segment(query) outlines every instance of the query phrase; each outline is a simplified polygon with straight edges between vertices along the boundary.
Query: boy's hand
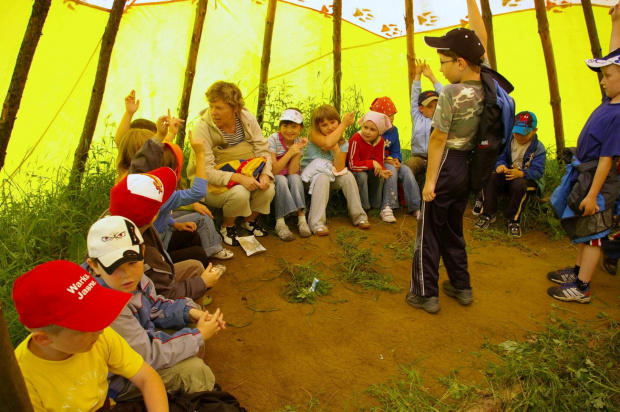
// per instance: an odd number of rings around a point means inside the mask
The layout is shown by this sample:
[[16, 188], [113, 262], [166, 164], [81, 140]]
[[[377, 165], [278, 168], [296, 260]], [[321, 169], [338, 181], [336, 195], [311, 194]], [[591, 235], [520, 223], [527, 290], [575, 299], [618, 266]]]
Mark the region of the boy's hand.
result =
[[401, 161], [400, 163], [399, 159], [393, 159], [394, 163], [394, 165], [397, 171], [399, 171], [401, 167]]
[[496, 173], [500, 174], [505, 173], [508, 169], [505, 165], [501, 165], [496, 168]]
[[125, 102], [126, 112], [132, 114], [133, 114], [138, 110], [140, 101], [135, 99], [135, 90], [132, 90], [129, 94], [129, 95], [125, 97]]
[[434, 75], [433, 74], [432, 70], [429, 65], [425, 62], [422, 68], [422, 72], [424, 76], [429, 78]]
[[423, 200], [426, 202], [432, 202], [436, 196], [435, 191], [434, 193], [435, 186], [435, 182], [430, 182], [426, 181], [422, 193]]
[[508, 181], [523, 177], [524, 175], [523, 171], [522, 171], [517, 168], [512, 168], [514, 169], [506, 169], [505, 174]]
[[596, 202], [596, 196], [592, 197], [588, 196], [586, 196], [580, 204], [579, 206], [579, 210], [583, 211], [583, 216], [587, 216], [592, 215], [599, 211], [599, 207]]
[[178, 132], [178, 130], [181, 124], [184, 123], [184, 120], [173, 117], [170, 117], [169, 121], [170, 121], [168, 132], [168, 136], [172, 136], [173, 139], [175, 137]]
[[398, 159], [389, 158], [385, 158], [384, 160], [384, 164], [389, 164], [395, 166], [395, 161]]
[[209, 264], [201, 276], [204, 281], [208, 289], [216, 285], [217, 283], [222, 274], [222, 272], [218, 269], [213, 269], [213, 267], [212, 263], [209, 263]]
[[212, 316], [208, 311], [204, 312], [203, 316], [199, 319], [197, 323], [197, 327], [201, 332], [204, 341], [205, 341], [216, 335], [223, 329], [220, 325], [220, 318], [223, 323], [223, 315], [221, 315], [219, 307]]
[[193, 202], [193, 210], [198, 213], [202, 215], [207, 215], [211, 217], [213, 220], [213, 216], [212, 213], [208, 208], [208, 207], [199, 202], [195, 202], [194, 204]]
[[180, 231], [184, 231], [193, 232], [195, 231], [197, 227], [195, 222], [175, 222], [173, 226], [175, 230]]
[[189, 311], [188, 315], [191, 323], [197, 323], [200, 319], [200, 318], [204, 316], [204, 312], [198, 309], [192, 308]]
[[382, 171], [383, 170], [381, 166], [377, 161], [373, 160], [374, 174], [379, 177]]
[[198, 138], [194, 139], [193, 137], [192, 130], [188, 131], [188, 136], [190, 143], [190, 144], [196, 155], [196, 156], [200, 155], [203, 156], [204, 154], [204, 142], [203, 140]]
[[157, 132], [156, 136], [162, 143], [168, 133], [168, 131], [169, 117], [165, 115], [159, 117], [156, 122]]
[[423, 68], [426, 62], [419, 59], [415, 59], [414, 64], [415, 70], [415, 74], [417, 75], [421, 75], [423, 72]]
[[341, 122], [345, 127], [346, 128], [350, 126], [354, 123], [356, 111], [352, 111], [344, 115]]

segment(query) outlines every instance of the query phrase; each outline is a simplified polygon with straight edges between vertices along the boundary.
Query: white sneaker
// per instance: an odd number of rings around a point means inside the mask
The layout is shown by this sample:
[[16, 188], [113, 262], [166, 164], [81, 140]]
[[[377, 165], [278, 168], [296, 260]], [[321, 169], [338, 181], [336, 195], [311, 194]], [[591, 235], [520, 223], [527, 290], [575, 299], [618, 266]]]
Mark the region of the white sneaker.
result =
[[393, 213], [392, 209], [388, 206], [386, 206], [381, 212], [380, 214], [381, 218], [384, 222], [393, 223], [397, 221], [393, 214]]
[[286, 224], [281, 224], [283, 225], [276, 225], [275, 229], [276, 233], [281, 240], [286, 241], [291, 241], [295, 239], [295, 237]]
[[298, 224], [298, 229], [301, 237], [304, 238], [309, 237], [313, 234], [312, 233], [307, 222], [305, 221], [299, 221]]

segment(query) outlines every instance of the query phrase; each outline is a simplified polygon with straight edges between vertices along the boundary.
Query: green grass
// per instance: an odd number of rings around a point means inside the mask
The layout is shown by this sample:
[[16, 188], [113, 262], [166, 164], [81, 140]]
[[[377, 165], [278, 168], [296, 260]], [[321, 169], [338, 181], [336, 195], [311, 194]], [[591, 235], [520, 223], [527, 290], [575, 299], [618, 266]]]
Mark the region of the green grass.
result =
[[[282, 288], [282, 294], [288, 302], [299, 303], [303, 302], [314, 304], [317, 297], [321, 296], [328, 295], [333, 285], [325, 279], [325, 274], [317, 269], [318, 263], [313, 261], [305, 264], [291, 264], [283, 259], [279, 259], [278, 264], [281, 268], [281, 273], [291, 278]], [[320, 280], [316, 285], [314, 291], [309, 290], [313, 284], [314, 279]]]
[[481, 371], [486, 381], [482, 384], [464, 381], [455, 373], [434, 379], [440, 390], [430, 390], [428, 386], [434, 384], [423, 379], [414, 367], [403, 367], [399, 378], [369, 388], [367, 393], [378, 400], [381, 406], [364, 408], [371, 411], [401, 411], [422, 410], [445, 411], [474, 410], [503, 411], [543, 411], [620, 410], [620, 326], [603, 313], [600, 316], [604, 324], [593, 327], [582, 325], [573, 320], [564, 321], [553, 315], [543, 331], [539, 333], [530, 333], [523, 342], [506, 341], [496, 345], [484, 344], [488, 357], [486, 371]]
[[402, 291], [401, 287], [393, 283], [392, 275], [379, 272], [376, 267], [378, 259], [375, 252], [372, 248], [362, 248], [362, 242], [368, 237], [358, 229], [346, 229], [340, 228], [335, 239], [336, 243], [341, 249], [338, 253], [340, 258], [336, 266], [340, 280], [351, 284], [361, 286], [364, 290], [373, 289], [395, 293]]
[[38, 264], [57, 259], [64, 259], [79, 263], [83, 262], [86, 251], [86, 235], [90, 226], [109, 205], [109, 191], [113, 184], [115, 174], [111, 141], [107, 140], [102, 145], [92, 147], [81, 191], [77, 193], [69, 193], [66, 185], [71, 171], [62, 168], [52, 171], [38, 170], [36, 176], [53, 176], [52, 179], [29, 179], [27, 186], [18, 187], [13, 180], [5, 180], [0, 188], [0, 225], [4, 228], [0, 235], [0, 263], [2, 270], [0, 277], [0, 294], [12, 343], [15, 347], [28, 334], [18, 320], [11, 298], [12, 286], [15, 278], [28, 271]]

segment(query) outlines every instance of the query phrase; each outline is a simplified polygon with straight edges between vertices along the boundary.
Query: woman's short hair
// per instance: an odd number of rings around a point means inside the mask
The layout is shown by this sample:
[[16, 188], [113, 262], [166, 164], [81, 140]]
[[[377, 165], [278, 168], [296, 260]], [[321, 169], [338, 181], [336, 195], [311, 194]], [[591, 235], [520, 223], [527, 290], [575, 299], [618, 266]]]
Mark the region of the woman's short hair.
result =
[[244, 107], [245, 103], [240, 89], [233, 83], [222, 81], [217, 81], [208, 88], [205, 94], [206, 98], [209, 103], [214, 103], [215, 101], [222, 100], [236, 110]]

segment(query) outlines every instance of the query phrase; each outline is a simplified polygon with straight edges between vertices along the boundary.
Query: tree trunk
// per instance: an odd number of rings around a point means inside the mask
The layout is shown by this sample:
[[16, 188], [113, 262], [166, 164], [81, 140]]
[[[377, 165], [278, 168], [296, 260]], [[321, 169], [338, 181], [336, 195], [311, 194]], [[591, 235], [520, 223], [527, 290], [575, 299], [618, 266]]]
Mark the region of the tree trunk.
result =
[[495, 50], [494, 39], [494, 35], [492, 17], [492, 13], [490, 7], [489, 0], [480, 0], [481, 6], [481, 11], [482, 17], [487, 33], [487, 50], [486, 50], [490, 64], [492, 69], [497, 71], [497, 66]]
[[270, 61], [272, 39], [277, 2], [277, 0], [269, 0], [267, 14], [265, 24], [265, 29], [263, 43], [259, 89], [257, 111], [257, 120], [262, 128], [265, 107], [268, 95], [268, 76]]
[[333, 67], [334, 71], [333, 78], [333, 103], [335, 108], [340, 112], [341, 108], [341, 81], [342, 77], [341, 64], [341, 34], [342, 0], [333, 0], [333, 50], [334, 60]]
[[193, 31], [191, 39], [186, 67], [182, 98], [180, 104], [178, 111], [179, 118], [186, 121], [179, 126], [176, 138], [177, 144], [182, 148], [184, 147], [186, 130], [186, 124], [188, 116], [188, 112], [195, 74], [196, 65], [200, 44], [205, 18], [207, 10], [208, 0], [199, 0], [196, 9]]
[[29, 412], [33, 410], [25, 383], [20, 369], [18, 365], [10, 339], [5, 318], [4, 309], [0, 302], [0, 382], [3, 382], [0, 386], [0, 398], [3, 401], [2, 410], [11, 411]]
[[88, 157], [89, 151], [96, 125], [104, 93], [111, 55], [122, 16], [126, 0], [114, 0], [109, 16], [108, 22], [103, 36], [97, 69], [91, 97], [82, 133], [78, 147], [75, 151], [69, 186], [69, 190], [79, 190]]
[[[591, 46], [591, 50], [593, 58], [602, 58], [602, 50], [600, 44], [595, 20], [592, 8], [591, 0], [581, 0], [583, 10], [589, 38]], [[605, 96], [605, 92], [600, 83], [603, 77], [602, 72], [597, 72], [599, 82], [599, 86], [601, 90], [602, 95]]]
[[405, 6], [406, 12], [405, 16], [406, 36], [407, 55], [408, 77], [408, 84], [409, 96], [411, 99], [411, 91], [415, 76], [415, 62], [414, 39], [414, 11], [413, 0], [405, 0]]
[[545, 0], [535, 0], [536, 15], [538, 23], [538, 31], [541, 39], [546, 66], [549, 85], [550, 94], [554, 123], [556, 146], [556, 152], [559, 157], [562, 154], [565, 146], [561, 106], [561, 100], [559, 90], [558, 80], [549, 28], [546, 12]]
[[0, 171], [3, 168], [11, 135], [20, 105], [28, 74], [39, 40], [42, 35], [42, 30], [51, 4], [51, 0], [35, 0], [29, 22], [22, 42], [6, 97], [3, 106], [2, 113], [0, 119]]

